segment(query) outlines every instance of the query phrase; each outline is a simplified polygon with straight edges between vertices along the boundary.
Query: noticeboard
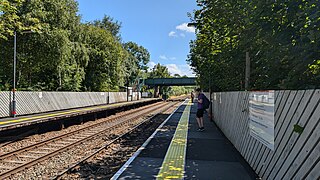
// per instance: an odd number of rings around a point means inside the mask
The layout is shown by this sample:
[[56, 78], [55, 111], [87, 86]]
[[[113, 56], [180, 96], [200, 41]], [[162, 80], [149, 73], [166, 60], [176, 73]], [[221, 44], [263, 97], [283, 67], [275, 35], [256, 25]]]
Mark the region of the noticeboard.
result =
[[250, 97], [249, 104], [249, 119], [250, 135], [272, 150], [274, 150], [274, 95], [274, 91], [272, 90], [270, 91], [254, 91], [250, 92], [249, 99]]

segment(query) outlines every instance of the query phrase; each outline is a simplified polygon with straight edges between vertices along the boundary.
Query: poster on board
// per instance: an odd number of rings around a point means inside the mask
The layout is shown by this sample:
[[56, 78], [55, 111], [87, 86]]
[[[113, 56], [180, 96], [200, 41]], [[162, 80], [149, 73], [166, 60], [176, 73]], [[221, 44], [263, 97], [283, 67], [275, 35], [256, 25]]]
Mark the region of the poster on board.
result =
[[250, 135], [272, 150], [274, 150], [274, 112], [275, 114], [274, 107], [274, 90], [269, 90], [271, 91], [254, 91], [250, 92], [249, 98], [249, 121]]

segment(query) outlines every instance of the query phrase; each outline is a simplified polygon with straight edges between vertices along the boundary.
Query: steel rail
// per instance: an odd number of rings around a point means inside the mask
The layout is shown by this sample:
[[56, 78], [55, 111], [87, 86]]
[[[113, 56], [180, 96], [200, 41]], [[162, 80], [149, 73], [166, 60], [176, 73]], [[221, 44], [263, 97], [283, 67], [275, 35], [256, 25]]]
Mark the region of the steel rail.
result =
[[[48, 143], [52, 141], [67, 137], [68, 136], [72, 136], [78, 133], [78, 134], [83, 132], [84, 131], [100, 126], [104, 124], [109, 123], [118, 119], [126, 116], [133, 113], [139, 112], [155, 105], [155, 104], [151, 104], [153, 105], [148, 105], [144, 107], [136, 109], [132, 111], [126, 111], [122, 114], [117, 115], [113, 117], [109, 117], [104, 120], [105, 121], [95, 123], [86, 127], [85, 127], [60, 135], [54, 137], [37, 143], [32, 144], [16, 150], [6, 153], [0, 155], [0, 163], [1, 161], [1, 160], [10, 156], [13, 154], [28, 150], [37, 146], [40, 146], [46, 143]], [[163, 104], [162, 102], [160, 103], [156, 103], [156, 106], [158, 104]]]
[[[85, 162], [89, 159], [97, 154], [101, 151], [105, 149], [120, 139], [126, 135], [132, 132], [138, 128], [140, 126], [153, 118], [162, 112], [164, 112], [171, 108], [172, 107], [171, 105], [167, 107], [167, 105], [162, 111], [157, 113], [145, 120], [141, 122], [136, 125], [131, 129], [128, 131], [123, 133], [116, 138], [109, 142], [105, 144], [101, 147], [89, 155], [85, 157], [78, 161], [79, 162], [74, 163], [54, 177], [49, 179], [56, 180], [60, 178], [65, 174], [72, 170], [76, 167]], [[177, 104], [179, 103], [176, 103], [173, 105]]]
[[[1, 179], [8, 177], [15, 173], [19, 172], [24, 169], [40, 162], [51, 157], [55, 156], [55, 155], [83, 142], [98, 136], [101, 134], [105, 133], [105, 131], [111, 129], [111, 128], [120, 127], [125, 124], [132, 122], [129, 120], [135, 120], [142, 116], [141, 115], [142, 112], [144, 113], [144, 114], [152, 112], [164, 106], [162, 105], [164, 104], [159, 104], [158, 106], [152, 107], [149, 109], [144, 109], [144, 111], [141, 112], [141, 110], [136, 112], [136, 114], [130, 116], [125, 117], [124, 120], [122, 120], [116, 124], [110, 125], [112, 126], [107, 127], [102, 130], [98, 132], [83, 138], [80, 140], [75, 141], [77, 142], [70, 142], [70, 144], [66, 144], [65, 146], [61, 147], [58, 149], [48, 152], [43, 152], [46, 153], [41, 156], [29, 161], [22, 164], [12, 168], [6, 171], [1, 173], [0, 176]], [[18, 153], [11, 153], [15, 156], [19, 153], [18, 151]], [[40, 148], [38, 146], [34, 147], [33, 145], [33, 148]], [[19, 152], [23, 152], [27, 152], [26, 150], [22, 151]], [[7, 158], [11, 157], [12, 156], [7, 156]], [[47, 145], [46, 143], [43, 144]]]

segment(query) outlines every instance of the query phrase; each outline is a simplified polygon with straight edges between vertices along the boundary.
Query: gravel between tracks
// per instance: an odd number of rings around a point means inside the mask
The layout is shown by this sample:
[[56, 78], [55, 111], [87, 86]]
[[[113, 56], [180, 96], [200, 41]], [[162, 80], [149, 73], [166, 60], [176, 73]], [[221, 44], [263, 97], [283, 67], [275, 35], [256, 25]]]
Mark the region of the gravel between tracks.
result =
[[88, 160], [83, 164], [62, 178], [60, 179], [110, 179], [117, 171], [138, 149], [149, 137], [156, 129], [173, 111], [177, 107], [173, 107], [164, 113], [154, 118], [150, 121], [146, 122], [130, 133], [125, 135], [125, 136], [108, 148], [102, 151], [96, 155], [92, 158]]
[[[116, 116], [124, 114], [128, 112], [132, 112], [136, 110], [137, 109], [133, 109], [128, 111], [122, 112], [120, 112], [114, 115], [104, 118], [98, 119], [95, 121], [89, 121], [83, 124], [70, 126], [70, 127], [63, 129], [59, 131], [55, 131], [49, 132], [42, 134], [38, 134], [27, 137], [26, 138], [9, 144], [5, 146], [0, 148], [0, 154], [2, 154], [16, 150], [30, 145], [38, 142], [44, 141], [44, 140], [52, 138], [52, 137], [68, 133], [82, 128], [87, 127], [98, 122], [101, 122], [107, 120], [105, 119], [110, 119]], [[1, 147], [1, 143], [0, 145]]]
[[[146, 118], [146, 117], [137, 119], [135, 123], [131, 123], [125, 126], [113, 129], [108, 132], [106, 132], [103, 136], [94, 138], [89, 142], [87, 141], [60, 154], [42, 162], [22, 172], [16, 174], [9, 178], [14, 179], [48, 179], [56, 175], [61, 170], [68, 167], [68, 165], [76, 162], [85, 156], [89, 155], [97, 149], [103, 144], [104, 144], [125, 131], [127, 131]], [[139, 141], [138, 145], [131, 146], [123, 146], [121, 143], [115, 144], [106, 149], [103, 154], [108, 156], [106, 161], [109, 162], [107, 171], [99, 166], [99, 169], [96, 169], [97, 165], [87, 167], [87, 170], [83, 170], [82, 173], [73, 173], [66, 176], [65, 179], [81, 179], [85, 177], [86, 178], [92, 178], [92, 177], [86, 176], [85, 172], [88, 172], [94, 176], [98, 178], [102, 174], [106, 178], [112, 175], [131, 155], [143, 143], [142, 138], [138, 138], [142, 141]], [[1, 149], [1, 153], [6, 152], [23, 147], [31, 143], [38, 142], [41, 140], [47, 139], [60, 133], [64, 133], [73, 131], [76, 129], [82, 128], [98, 121], [102, 121], [104, 119], [100, 119], [94, 122], [88, 122], [82, 125], [72, 126], [68, 128], [61, 131], [51, 132], [40, 135], [35, 135], [21, 141], [10, 144], [10, 146], [6, 146]], [[97, 159], [93, 158], [93, 162], [97, 161], [98, 163], [103, 165], [105, 161], [103, 157], [96, 156]], [[173, 111], [173, 107], [169, 110]], [[96, 175], [91, 172], [96, 172]], [[146, 132], [141, 134], [147, 134]]]

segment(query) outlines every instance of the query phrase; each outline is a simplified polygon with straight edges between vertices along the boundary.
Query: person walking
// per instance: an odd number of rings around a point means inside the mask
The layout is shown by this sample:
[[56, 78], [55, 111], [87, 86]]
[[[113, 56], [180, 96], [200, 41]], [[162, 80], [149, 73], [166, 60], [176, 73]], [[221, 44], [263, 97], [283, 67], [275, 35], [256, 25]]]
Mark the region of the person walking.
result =
[[194, 93], [195, 92], [191, 91], [191, 101], [193, 104], [194, 100]]
[[198, 98], [197, 100], [198, 104], [197, 106], [198, 108], [197, 107], [196, 119], [199, 127], [198, 131], [204, 131], [203, 118], [204, 110], [205, 110], [203, 106], [204, 96], [204, 95], [205, 94], [201, 93], [201, 89], [199, 88], [196, 89], [196, 94]]

